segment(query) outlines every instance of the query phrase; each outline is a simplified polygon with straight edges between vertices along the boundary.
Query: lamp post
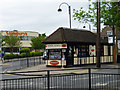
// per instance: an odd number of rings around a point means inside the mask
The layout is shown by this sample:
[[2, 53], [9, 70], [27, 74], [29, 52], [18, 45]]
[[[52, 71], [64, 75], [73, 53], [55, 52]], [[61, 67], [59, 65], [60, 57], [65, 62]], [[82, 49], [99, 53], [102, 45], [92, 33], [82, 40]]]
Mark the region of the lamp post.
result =
[[64, 2], [60, 4], [59, 7], [58, 12], [61, 12], [63, 10], [60, 8], [62, 4], [66, 4], [68, 6], [69, 10], [69, 17], [70, 29], [71, 27], [71, 7], [68, 3]]

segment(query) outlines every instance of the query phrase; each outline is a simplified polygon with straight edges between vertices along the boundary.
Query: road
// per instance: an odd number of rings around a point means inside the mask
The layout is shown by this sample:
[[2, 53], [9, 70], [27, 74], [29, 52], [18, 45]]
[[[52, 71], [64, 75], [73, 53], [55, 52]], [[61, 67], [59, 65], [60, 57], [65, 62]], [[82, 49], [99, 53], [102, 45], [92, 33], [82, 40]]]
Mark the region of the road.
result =
[[[65, 76], [61, 76], [51, 77], [50, 80], [50, 88], [89, 88], [89, 80], [88, 75], [84, 74], [86, 75], [77, 75], [71, 76], [73, 75]], [[6, 85], [6, 81], [4, 85], [4, 86], [8, 88], [32, 88], [30, 89], [37, 88], [47, 88], [47, 78], [45, 77], [42, 77], [40, 78], [23, 79], [18, 79], [17, 81], [13, 80], [9, 81]], [[112, 75], [105, 75], [105, 76], [103, 75], [99, 76], [99, 80], [98, 77], [98, 75], [93, 75], [91, 78], [91, 87], [96, 89], [97, 88], [110, 88], [111, 90], [115, 88], [120, 88], [120, 80], [118, 80], [119, 76], [115, 78], [114, 79]]]
[[[51, 75], [49, 79], [50, 88], [55, 89], [64, 88], [68, 89], [66, 88], [72, 88], [72, 89], [76, 88], [80, 88], [81, 90], [87, 88], [89, 88], [89, 75], [85, 73], [79, 74], [77, 74], [73, 73], [75, 74], [59, 75], [53, 76]], [[114, 70], [112, 69], [104, 69], [106, 70], [95, 71], [97, 72], [92, 72], [91, 77], [91, 87], [96, 89], [100, 89], [100, 90], [104, 88], [107, 88], [108, 90], [112, 89], [111, 90], [115, 89], [118, 90], [120, 89], [120, 75], [117, 75], [119, 70], [115, 69]], [[47, 82], [48, 80], [46, 76], [42, 76], [38, 77], [28, 78], [28, 75], [26, 79], [24, 76], [24, 79], [10, 80], [5, 82], [4, 85], [5, 87], [10, 88], [22, 88], [33, 89], [37, 89], [35, 90], [42, 88], [48, 88], [48, 84]], [[19, 78], [21, 78], [20, 76]]]
[[[48, 88], [48, 81], [47, 76], [43, 75], [43, 76], [34, 77], [26, 76], [21, 76], [9, 74], [3, 74], [2, 77], [2, 79], [10, 79], [12, 80], [7, 80], [3, 81], [3, 84], [4, 88], [11, 88], [13, 89], [18, 88], [25, 89], [23, 88], [32, 89], [30, 90], [37, 89], [35, 90], [42, 88]], [[89, 87], [89, 75], [83, 72], [79, 71], [78, 73], [72, 73], [64, 75], [59, 75], [59, 74], [55, 76], [52, 76], [51, 74], [49, 84], [50, 84], [50, 88], [54, 89], [59, 88], [73, 88], [71, 89], [78, 88], [84, 88], [84, 89]], [[91, 75], [91, 87], [97, 89], [95, 88], [102, 90], [100, 89], [107, 88], [108, 90], [111, 89], [111, 90], [114, 89], [119, 90], [120, 88], [120, 75], [118, 75], [116, 74], [120, 74], [120, 70], [116, 69], [101, 69], [99, 70], [93, 71]], [[5, 64], [1, 66], [0, 67], [2, 69], [0, 70], [5, 72], [6, 68], [7, 70], [11, 70], [10, 66], [12, 66], [11, 62]], [[18, 63], [17, 61], [13, 63], [17, 66], [16, 67], [12, 67], [14, 68], [18, 67], [19, 63], [18, 65], [19, 62]], [[80, 72], [82, 73], [79, 73]], [[24, 79], [21, 79], [22, 78]]]

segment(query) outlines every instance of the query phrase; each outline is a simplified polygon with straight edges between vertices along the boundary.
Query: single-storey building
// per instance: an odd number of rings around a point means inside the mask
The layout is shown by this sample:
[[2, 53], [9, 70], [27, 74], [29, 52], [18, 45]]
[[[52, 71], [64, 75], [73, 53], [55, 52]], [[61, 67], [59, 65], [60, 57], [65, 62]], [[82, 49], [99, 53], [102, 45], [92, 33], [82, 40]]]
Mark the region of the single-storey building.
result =
[[[47, 60], [46, 62], [47, 66], [56, 66], [63, 67], [61, 66], [67, 67], [74, 66], [78, 66], [92, 64], [96, 64], [96, 47], [97, 35], [89, 31], [85, 30], [76, 29], [72, 29], [60, 27], [42, 42], [46, 44]], [[104, 63], [112, 63], [113, 61], [113, 44], [110, 44], [106, 41], [101, 39], [101, 61], [99, 62]]]

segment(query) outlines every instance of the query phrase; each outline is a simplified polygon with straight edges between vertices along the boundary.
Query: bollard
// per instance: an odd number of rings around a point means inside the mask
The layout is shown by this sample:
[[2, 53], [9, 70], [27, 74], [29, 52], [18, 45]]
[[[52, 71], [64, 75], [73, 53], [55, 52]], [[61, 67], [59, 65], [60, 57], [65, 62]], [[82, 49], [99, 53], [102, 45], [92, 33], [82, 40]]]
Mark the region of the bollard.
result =
[[88, 68], [89, 76], [89, 90], [91, 90], [91, 70], [92, 69]]

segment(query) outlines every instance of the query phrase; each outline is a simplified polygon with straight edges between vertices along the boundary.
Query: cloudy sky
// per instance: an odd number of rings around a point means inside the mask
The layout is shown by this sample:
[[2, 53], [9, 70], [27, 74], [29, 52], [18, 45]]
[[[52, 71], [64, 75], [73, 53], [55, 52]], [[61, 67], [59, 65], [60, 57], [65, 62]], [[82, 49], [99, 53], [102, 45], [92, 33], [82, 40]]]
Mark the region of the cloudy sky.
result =
[[[68, 9], [67, 5], [64, 4], [61, 6], [62, 12], [58, 12], [57, 10], [62, 2], [66, 2], [67, 3], [71, 6], [71, 10], [75, 9], [79, 9], [80, 7], [84, 7], [84, 9], [88, 10], [88, 4], [89, 4], [88, 0], [0, 0], [0, 30], [11, 30], [28, 31], [35, 31], [41, 33], [46, 33], [48, 35], [52, 33], [54, 31], [59, 27], [68, 27], [69, 29], [69, 18]], [[77, 22], [79, 21], [74, 21], [72, 17], [72, 28], [81, 28], [85, 25], [87, 30], [88, 28], [89, 30], [89, 26], [88, 24], [84, 24]]]

